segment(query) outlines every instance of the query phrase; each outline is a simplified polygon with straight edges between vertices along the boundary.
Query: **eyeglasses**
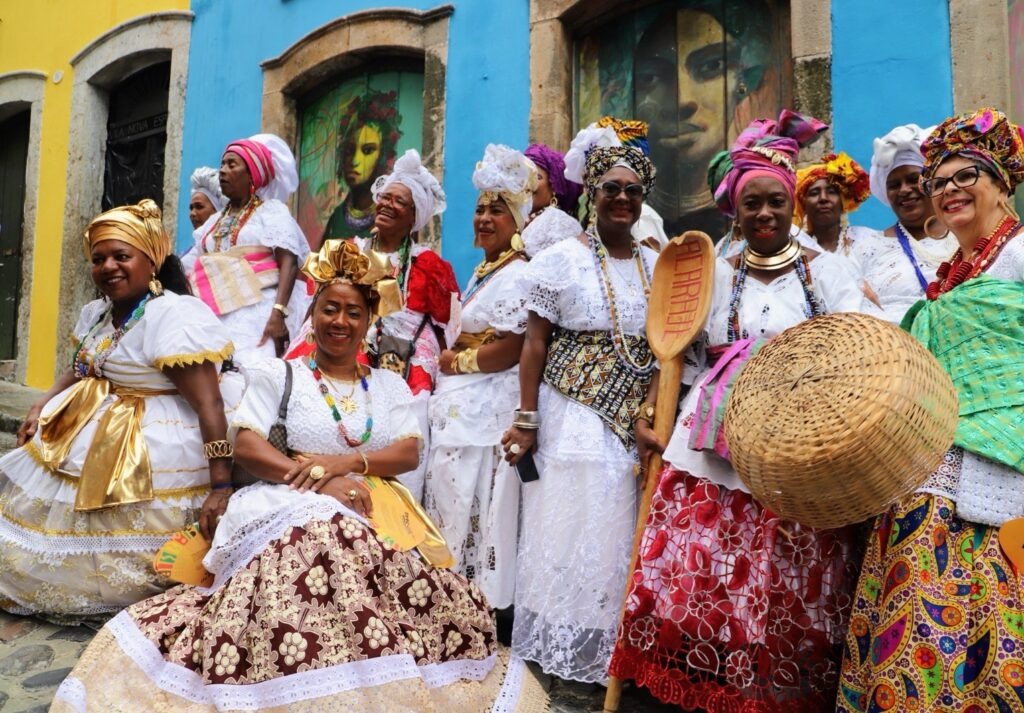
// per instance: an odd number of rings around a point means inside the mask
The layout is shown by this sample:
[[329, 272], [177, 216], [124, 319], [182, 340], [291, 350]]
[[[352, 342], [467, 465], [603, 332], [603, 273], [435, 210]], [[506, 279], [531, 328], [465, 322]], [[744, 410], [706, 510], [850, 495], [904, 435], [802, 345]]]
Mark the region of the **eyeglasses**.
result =
[[634, 183], [623, 186], [613, 181], [607, 181], [600, 184], [600, 189], [610, 198], [614, 198], [624, 191], [627, 197], [634, 200], [643, 198], [646, 192], [643, 184]]
[[950, 177], [938, 177], [922, 180], [920, 185], [922, 190], [927, 196], [932, 197], [943, 193], [948, 183], [952, 182], [956, 187], [965, 188], [975, 185], [984, 169], [976, 165], [966, 167], [956, 172]]
[[408, 201], [392, 193], [379, 193], [375, 201], [379, 204], [384, 203], [393, 205], [399, 208], [406, 208], [410, 205]]

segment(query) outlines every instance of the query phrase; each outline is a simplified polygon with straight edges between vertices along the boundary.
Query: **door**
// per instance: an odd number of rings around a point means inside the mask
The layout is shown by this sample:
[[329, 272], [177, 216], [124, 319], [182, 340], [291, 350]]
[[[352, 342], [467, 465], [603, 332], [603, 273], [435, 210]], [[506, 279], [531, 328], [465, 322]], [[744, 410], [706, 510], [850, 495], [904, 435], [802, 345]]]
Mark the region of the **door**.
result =
[[21, 264], [26, 165], [29, 139], [30, 112], [26, 110], [0, 122], [0, 360], [14, 359], [16, 355], [16, 343], [19, 294], [21, 287]]

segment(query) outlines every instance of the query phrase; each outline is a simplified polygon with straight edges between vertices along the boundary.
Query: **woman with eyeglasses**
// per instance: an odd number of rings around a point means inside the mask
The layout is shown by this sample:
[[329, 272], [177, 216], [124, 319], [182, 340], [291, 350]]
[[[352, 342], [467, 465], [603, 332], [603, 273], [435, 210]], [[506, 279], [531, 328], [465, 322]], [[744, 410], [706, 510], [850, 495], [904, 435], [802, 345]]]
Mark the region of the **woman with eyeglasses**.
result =
[[606, 679], [628, 569], [637, 500], [637, 472], [656, 440], [648, 422], [633, 423], [638, 408], [656, 393], [656, 364], [645, 337], [647, 302], [656, 254], [633, 239], [630, 229], [640, 216], [642, 201], [654, 182], [654, 167], [637, 145], [647, 132], [643, 122], [611, 120], [608, 132], [587, 135], [587, 128], [572, 143], [581, 161], [567, 160], [567, 166], [585, 167], [585, 175], [569, 178], [584, 184], [594, 217], [585, 233], [547, 248], [531, 261], [524, 277], [528, 316], [519, 374], [519, 409], [503, 439], [507, 461], [516, 465], [524, 482], [512, 645], [515, 654], [540, 664], [545, 673], [592, 684]]
[[1024, 245], [1021, 222], [1009, 203], [1011, 193], [1024, 179], [1024, 131], [992, 108], [944, 120], [923, 142], [922, 188], [937, 216], [954, 233], [959, 247], [926, 288], [927, 298], [909, 311], [902, 324], [928, 348], [951, 377], [959, 395], [959, 421], [954, 442], [944, 461], [922, 488], [874, 520], [852, 609], [836, 709], [848, 712], [879, 710], [1021, 711], [1024, 691], [1024, 593], [1020, 573], [1011, 562], [1011, 540], [1000, 545], [999, 528], [1024, 514], [1024, 450]]
[[[692, 385], [663, 458], [665, 462], [652, 501], [610, 671], [616, 678], [636, 680], [660, 699], [687, 710], [726, 711], [825, 711], [832, 705], [850, 594], [856, 578], [856, 559], [850, 555], [856, 538], [846, 530], [821, 531], [783, 520], [754, 500], [730, 465], [720, 426], [731, 380], [765, 341], [809, 318], [834, 312], [862, 310], [864, 297], [840, 256], [803, 247], [790, 233], [795, 205], [797, 153], [828, 126], [814, 119], [783, 110], [778, 120], [756, 120], [741, 133], [729, 152], [721, 152], [711, 163], [709, 179], [722, 212], [736, 221], [747, 245], [739, 255], [717, 261], [711, 309], [703, 338], [687, 358], [683, 381]], [[639, 424], [651, 413], [640, 412]]]
[[956, 250], [956, 238], [944, 228], [934, 212], [930, 200], [920, 189], [920, 176], [924, 160], [920, 150], [921, 143], [930, 131], [913, 124], [896, 127], [885, 136], [875, 139], [870, 175], [871, 194], [877, 199], [892, 208], [897, 222], [881, 233], [867, 236], [853, 243], [850, 256], [874, 301], [881, 307], [881, 317], [898, 324], [909, 308], [923, 297], [927, 284], [935, 279], [936, 269]]

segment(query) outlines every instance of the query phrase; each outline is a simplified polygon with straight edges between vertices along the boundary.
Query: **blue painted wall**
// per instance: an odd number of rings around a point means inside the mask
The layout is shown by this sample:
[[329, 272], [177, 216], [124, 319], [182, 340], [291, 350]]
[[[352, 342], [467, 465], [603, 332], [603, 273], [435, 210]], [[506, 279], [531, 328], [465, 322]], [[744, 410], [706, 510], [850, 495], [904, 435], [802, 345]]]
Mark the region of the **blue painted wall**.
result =
[[[850, 154], [868, 171], [870, 164], [873, 139], [886, 133], [896, 125], [911, 123], [927, 126], [940, 122], [953, 113], [951, 56], [948, 4], [934, 0], [832, 0], [832, 95], [834, 146]], [[889, 208], [872, 197], [851, 218], [851, 223], [879, 228], [891, 225], [895, 220]]]
[[443, 255], [453, 263], [463, 286], [482, 254], [472, 247], [472, 218], [476, 195], [471, 183], [472, 170], [488, 142], [504, 142], [521, 149], [527, 145], [529, 105], [529, 31], [528, 0], [449, 0], [392, 0], [386, 3], [375, 0], [191, 0], [195, 18], [192, 31], [183, 141], [181, 198], [178, 217], [178, 250], [191, 245], [191, 226], [188, 220], [189, 177], [195, 166], [218, 166], [222, 149], [228, 141], [260, 132], [262, 77], [260, 62], [275, 56], [313, 30], [335, 18], [382, 5], [424, 10], [450, 3], [456, 8], [450, 19], [446, 96], [446, 127], [443, 183], [449, 206], [442, 219]]

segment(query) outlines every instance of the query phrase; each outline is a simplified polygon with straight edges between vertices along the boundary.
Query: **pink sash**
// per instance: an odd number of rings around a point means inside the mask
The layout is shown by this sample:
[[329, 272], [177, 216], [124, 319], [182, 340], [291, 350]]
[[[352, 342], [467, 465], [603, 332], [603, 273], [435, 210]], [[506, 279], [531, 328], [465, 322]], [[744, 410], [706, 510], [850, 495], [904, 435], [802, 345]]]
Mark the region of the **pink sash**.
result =
[[714, 347], [709, 350], [709, 355], [719, 357], [701, 384], [688, 443], [688, 447], [693, 450], [712, 450], [724, 459], [729, 460], [729, 451], [724, 436], [724, 414], [729, 395], [735, 381], [746, 362], [765, 344], [767, 340], [742, 339], [725, 347]]
[[261, 246], [237, 246], [226, 251], [203, 254], [196, 260], [190, 280], [194, 294], [207, 304], [216, 315], [220, 316], [262, 302], [261, 290], [276, 286], [279, 278], [278, 266], [272, 248]]

